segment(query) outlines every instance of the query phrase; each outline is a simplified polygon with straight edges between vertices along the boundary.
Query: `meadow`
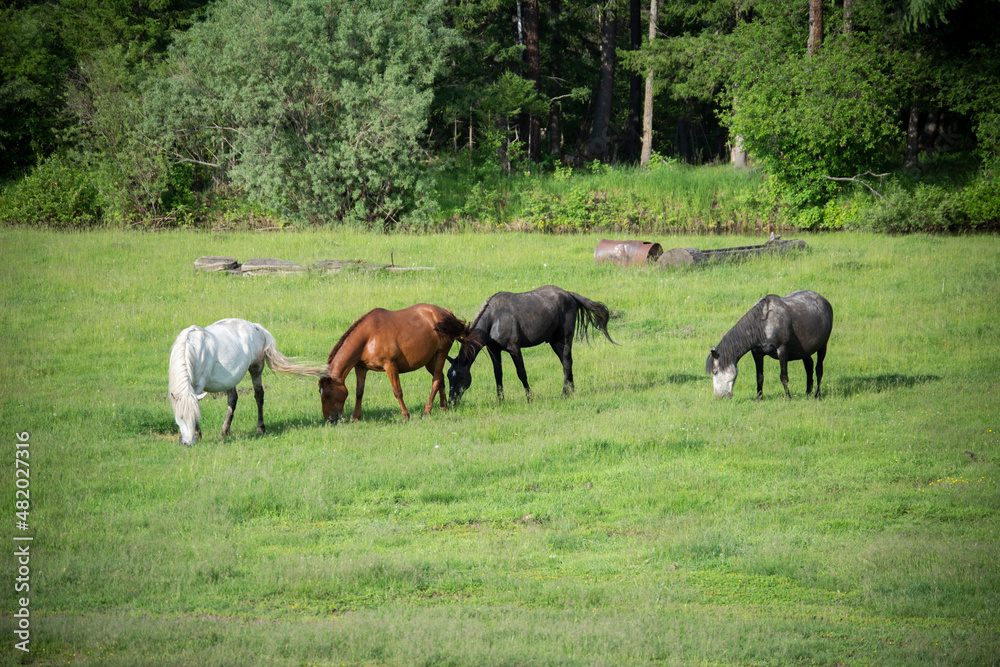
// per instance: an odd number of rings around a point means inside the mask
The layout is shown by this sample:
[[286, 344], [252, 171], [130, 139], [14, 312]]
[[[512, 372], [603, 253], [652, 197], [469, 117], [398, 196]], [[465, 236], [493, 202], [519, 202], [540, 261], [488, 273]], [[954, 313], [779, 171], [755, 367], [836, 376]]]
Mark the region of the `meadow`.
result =
[[[809, 248], [793, 255], [669, 270], [594, 264], [595, 234], [457, 233], [393, 236], [342, 230], [262, 232], [57, 232], [1, 228], [0, 418], [4, 440], [0, 495], [9, 514], [0, 524], [0, 661], [7, 665], [998, 665], [1000, 658], [1000, 247], [997, 236], [799, 234]], [[468, 318], [496, 290], [521, 291], [552, 283], [608, 304], [615, 347], [601, 337], [574, 346], [576, 393], [564, 398], [559, 361], [547, 346], [524, 351], [535, 400], [527, 404], [508, 357], [504, 359], [507, 401], [497, 403], [489, 364], [481, 357], [461, 406], [416, 419], [431, 387], [425, 371], [401, 376], [412, 421], [404, 423], [384, 375], [369, 373], [361, 421], [324, 425], [315, 380], [264, 372], [266, 434], [258, 437], [250, 378], [245, 378], [230, 437], [220, 437], [225, 397], [202, 399], [204, 438], [191, 448], [179, 447], [166, 389], [168, 350], [181, 328], [235, 316], [259, 322], [273, 333], [283, 354], [321, 363], [343, 331], [368, 309], [434, 302]], [[802, 364], [788, 364], [793, 400], [785, 400], [774, 359], [765, 361], [764, 400], [756, 402], [751, 358], [744, 358], [732, 401], [715, 400], [704, 366], [709, 349], [761, 295], [813, 288], [832, 302], [835, 318], [820, 402], [806, 398]], [[324, 258], [389, 262], [435, 270], [243, 277], [193, 271], [198, 256], [275, 257], [307, 264]], [[30, 495], [26, 532], [14, 527], [18, 433], [29, 433]], [[747, 236], [661, 236], [663, 247], [720, 247], [761, 242]], [[16, 537], [31, 536], [30, 593], [17, 593]], [[15, 648], [21, 595], [30, 597], [30, 654]]]

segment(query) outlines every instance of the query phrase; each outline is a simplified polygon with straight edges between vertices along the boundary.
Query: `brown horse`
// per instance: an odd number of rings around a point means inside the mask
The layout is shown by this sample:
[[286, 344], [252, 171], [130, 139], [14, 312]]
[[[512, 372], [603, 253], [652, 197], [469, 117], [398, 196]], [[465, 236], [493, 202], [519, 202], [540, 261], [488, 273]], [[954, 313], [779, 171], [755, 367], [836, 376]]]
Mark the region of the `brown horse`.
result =
[[353, 368], [356, 375], [356, 402], [351, 421], [359, 420], [366, 376], [368, 370], [383, 371], [387, 374], [394, 394], [399, 402], [404, 420], [409, 420], [409, 413], [403, 400], [399, 374], [426, 367], [433, 377], [431, 391], [422, 416], [427, 416], [431, 411], [435, 394], [440, 394], [441, 410], [447, 409], [443, 368], [453, 342], [474, 339], [474, 334], [465, 323], [448, 310], [431, 304], [418, 304], [399, 311], [389, 311], [379, 308], [371, 310], [352, 324], [333, 348], [328, 358], [328, 373], [318, 381], [324, 419], [334, 424], [340, 419], [348, 394], [345, 379]]

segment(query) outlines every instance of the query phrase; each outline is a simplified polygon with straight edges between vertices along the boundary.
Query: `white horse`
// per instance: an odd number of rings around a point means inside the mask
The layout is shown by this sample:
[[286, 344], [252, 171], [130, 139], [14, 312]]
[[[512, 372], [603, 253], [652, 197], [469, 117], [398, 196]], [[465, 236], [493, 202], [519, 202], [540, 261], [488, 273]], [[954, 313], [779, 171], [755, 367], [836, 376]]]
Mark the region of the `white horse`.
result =
[[228, 409], [222, 430], [222, 436], [228, 435], [238, 398], [236, 386], [249, 370], [252, 379], [258, 411], [258, 434], [264, 434], [262, 372], [265, 363], [276, 372], [316, 377], [326, 373], [326, 367], [311, 367], [294, 364], [277, 350], [274, 337], [260, 325], [240, 319], [231, 318], [220, 320], [205, 328], [195, 325], [181, 331], [171, 349], [168, 374], [170, 398], [176, 422], [180, 430], [180, 443], [191, 447], [201, 435], [199, 423], [201, 416], [198, 400], [209, 392], [228, 392]]

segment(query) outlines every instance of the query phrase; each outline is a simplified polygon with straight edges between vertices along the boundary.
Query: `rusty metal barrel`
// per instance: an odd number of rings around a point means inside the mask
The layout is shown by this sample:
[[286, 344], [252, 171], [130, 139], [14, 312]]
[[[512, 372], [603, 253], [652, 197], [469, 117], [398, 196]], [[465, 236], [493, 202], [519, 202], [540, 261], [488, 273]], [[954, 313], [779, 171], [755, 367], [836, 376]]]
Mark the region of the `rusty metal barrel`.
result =
[[635, 265], [656, 262], [662, 253], [662, 248], [659, 243], [634, 240], [601, 240], [596, 247], [594, 255], [595, 262], [612, 262], [623, 265]]

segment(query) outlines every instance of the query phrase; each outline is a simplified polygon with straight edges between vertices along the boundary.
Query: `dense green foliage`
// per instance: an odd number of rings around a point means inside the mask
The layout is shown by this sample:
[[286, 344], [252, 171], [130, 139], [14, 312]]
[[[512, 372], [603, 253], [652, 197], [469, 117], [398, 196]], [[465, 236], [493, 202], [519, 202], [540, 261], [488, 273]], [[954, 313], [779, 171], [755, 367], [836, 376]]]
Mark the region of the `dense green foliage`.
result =
[[[1000, 640], [1000, 357], [1000, 246], [995, 235], [802, 234], [810, 247], [800, 254], [673, 270], [594, 264], [598, 234], [379, 234], [327, 229], [279, 233], [63, 233], [0, 229], [0, 244], [12, 259], [0, 265], [0, 421], [7, 436], [0, 497], [11, 509], [15, 494], [13, 433], [30, 433], [30, 531], [18, 531], [10, 508], [0, 539], [32, 534], [30, 571], [31, 655], [13, 649], [16, 561], [9, 548], [0, 561], [0, 664], [205, 665], [497, 665], [814, 665], [881, 666], [996, 665]], [[489, 294], [552, 283], [608, 303], [615, 346], [600, 338], [573, 346], [576, 393], [563, 398], [561, 366], [548, 345], [523, 352], [535, 399], [528, 403], [505, 357], [507, 401], [497, 405], [489, 361], [481, 356], [462, 406], [404, 423], [384, 373], [369, 373], [361, 422], [324, 426], [314, 380], [264, 373], [266, 434], [258, 437], [252, 393], [241, 394], [230, 437], [220, 438], [226, 399], [203, 398], [203, 439], [191, 448], [179, 447], [167, 395], [168, 349], [182, 327], [235, 315], [262, 323], [275, 335], [279, 349], [306, 362], [320, 362], [351, 321], [369, 309], [431, 301], [469, 319]], [[765, 360], [764, 400], [756, 402], [752, 360], [744, 357], [732, 401], [716, 401], [703, 367], [708, 350], [760, 296], [804, 287], [826, 294], [836, 311], [820, 401], [806, 399], [802, 364], [789, 364], [792, 400], [785, 400], [774, 359]], [[346, 257], [436, 269], [409, 273], [368, 272], [246, 277], [193, 272], [192, 259], [208, 254], [310, 261]], [[667, 247], [745, 245], [750, 236], [700, 236], [658, 238]], [[431, 390], [427, 372], [402, 375], [403, 399], [416, 411]]]
[[234, 0], [220, 5], [176, 43], [165, 75], [152, 81], [144, 97], [143, 142], [178, 162], [208, 171], [215, 180], [228, 180], [245, 192], [251, 201], [265, 203], [281, 213], [299, 214], [310, 219], [375, 222], [391, 228], [402, 209], [411, 212], [426, 204], [419, 163], [424, 155], [418, 141], [425, 133], [434, 80], [453, 37], [441, 27], [439, 3], [412, 8], [400, 1], [370, 2], [360, 7], [351, 2]]
[[[292, 223], [357, 223], [373, 228], [489, 224], [479, 213], [512, 220], [540, 186], [523, 175], [558, 174], [557, 169], [634, 165], [638, 146], [642, 76], [654, 72], [653, 149], [667, 160], [701, 164], [726, 161], [735, 144], [765, 173], [761, 208], [750, 213], [758, 226], [834, 227], [826, 211], [847, 191], [872, 195], [865, 218], [893, 215], [881, 209], [895, 187], [925, 201], [942, 197], [956, 203], [945, 224], [910, 228], [965, 229], [997, 225], [1000, 196], [993, 185], [1000, 142], [1000, 3], [967, 0], [888, 0], [822, 5], [822, 40], [808, 50], [809, 2], [703, 0], [666, 4], [659, 10], [655, 40], [647, 37], [648, 3], [613, 2], [564, 3], [560, 0], [22, 0], [0, 11], [0, 223], [63, 225], [75, 212], [71, 191], [28, 220], [35, 187], [27, 175], [32, 170], [70, 169], [77, 173], [66, 183], [88, 180], [97, 192], [88, 211], [74, 225], [229, 226], [250, 206], [273, 227]], [[431, 181], [473, 180], [459, 205], [441, 200]], [[961, 169], [946, 186], [926, 177], [942, 154]], [[873, 193], [855, 180], [879, 172], [887, 189]], [[601, 62], [612, 62], [614, 77], [598, 77]], [[620, 209], [626, 219], [648, 218], [639, 210]], [[584, 192], [577, 199], [600, 199], [601, 192]], [[928, 199], [926, 189], [948, 189]]]
[[[996, 2], [983, 14], [975, 4], [949, 14], [951, 21], [931, 28], [926, 24], [939, 15], [922, 6], [894, 21], [885, 18], [890, 6], [878, 2], [857, 4], [857, 10], [848, 16], [837, 10], [824, 18], [833, 24], [821, 46], [809, 54], [804, 36], [806, 15], [787, 3], [758, 0], [746, 8], [759, 14], [740, 24], [734, 32], [733, 68], [726, 82], [733, 102], [726, 122], [733, 133], [741, 136], [747, 149], [774, 179], [776, 192], [797, 210], [801, 226], [816, 226], [822, 217], [819, 208], [833, 197], [841, 183], [830, 179], [893, 170], [907, 144], [906, 126], [899, 123], [900, 112], [935, 106], [966, 110], [976, 124], [980, 150], [996, 152], [998, 143], [988, 126], [996, 122], [994, 105], [988, 101], [1000, 93], [1000, 75], [995, 40], [995, 21], [1000, 15]], [[911, 138], [926, 142], [925, 148], [942, 148], [940, 136]], [[950, 225], [912, 225], [916, 228], [939, 229]]]

